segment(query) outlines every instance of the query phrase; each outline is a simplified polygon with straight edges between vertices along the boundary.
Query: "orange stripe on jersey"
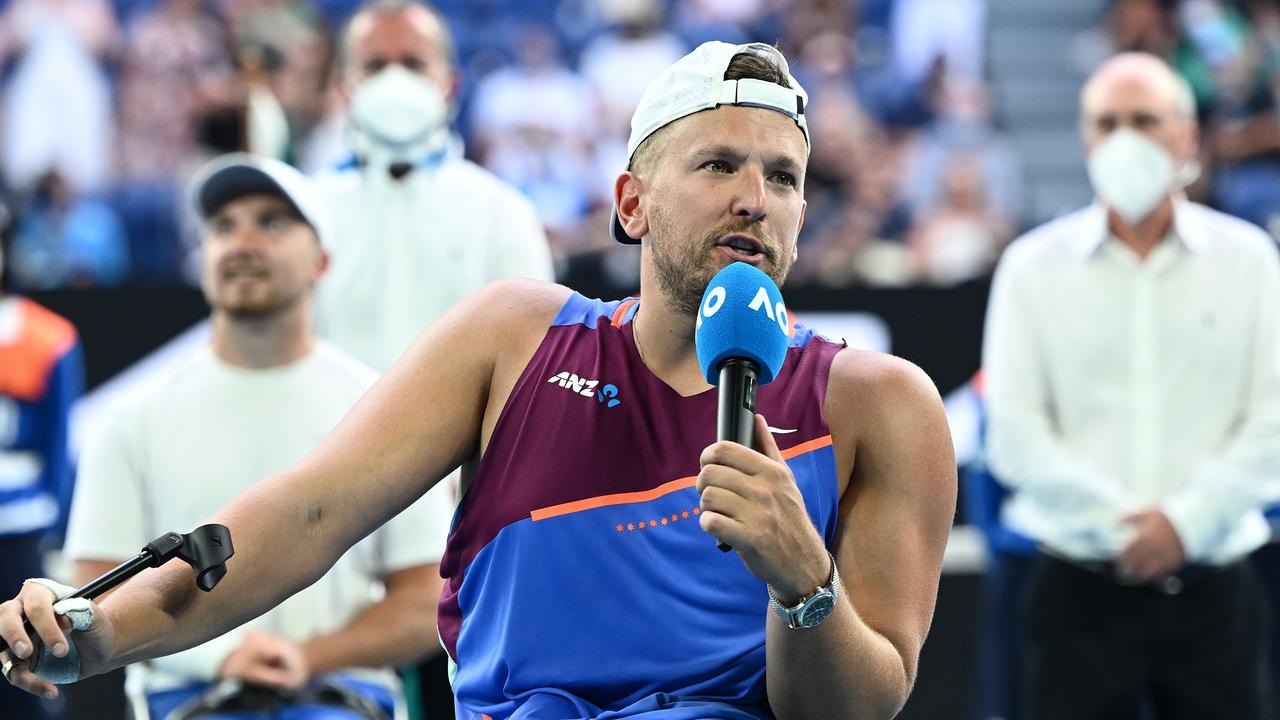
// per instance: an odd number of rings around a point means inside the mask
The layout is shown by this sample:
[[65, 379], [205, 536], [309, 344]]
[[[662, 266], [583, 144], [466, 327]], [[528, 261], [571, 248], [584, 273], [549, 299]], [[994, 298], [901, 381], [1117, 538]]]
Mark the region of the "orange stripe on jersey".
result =
[[611, 319], [611, 324], [615, 327], [622, 327], [623, 319], [630, 308], [638, 302], [638, 299], [632, 298], [624, 301], [620, 303]]
[[[535, 522], [573, 513], [614, 505], [647, 502], [677, 491], [696, 486], [696, 475], [671, 481], [649, 490], [604, 495], [542, 508], [531, 512], [530, 517]], [[788, 459], [832, 444], [832, 437], [828, 435], [801, 443], [781, 451], [783, 458]]]
[[790, 459], [802, 454], [824, 447], [832, 445], [833, 441], [831, 434], [807, 441], [780, 451], [784, 459]]
[[543, 508], [531, 512], [531, 519], [536, 521], [611, 505], [633, 503], [650, 501], [667, 494], [696, 486], [696, 475], [671, 481], [649, 490], [605, 495]]
[[19, 300], [19, 329], [16, 342], [9, 344], [0, 344], [0, 394], [26, 401], [35, 401], [45, 391], [47, 380], [55, 364], [76, 341], [76, 331], [70, 322], [30, 300], [24, 298]]

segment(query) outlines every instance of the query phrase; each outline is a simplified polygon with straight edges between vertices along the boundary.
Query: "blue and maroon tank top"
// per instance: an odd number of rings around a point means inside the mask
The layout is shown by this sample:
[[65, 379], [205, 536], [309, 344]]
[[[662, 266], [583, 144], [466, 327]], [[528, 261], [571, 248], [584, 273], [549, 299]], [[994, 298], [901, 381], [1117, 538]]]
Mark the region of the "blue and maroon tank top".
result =
[[[769, 608], [765, 584], [750, 574], [736, 553], [722, 553], [698, 524], [699, 497], [694, 486], [702, 450], [715, 441], [717, 390], [684, 398], [647, 370], [635, 349], [631, 321], [639, 305], [636, 299], [605, 303], [575, 294], [568, 299], [514, 387], [454, 519], [441, 571], [446, 581], [438, 614], [441, 639], [454, 664], [453, 686], [459, 720], [689, 719], [768, 720], [765, 675], [765, 625]], [[830, 547], [836, 527], [838, 488], [832, 438], [821, 413], [832, 359], [842, 347], [797, 326], [783, 367], [775, 381], [760, 388], [756, 407], [766, 418], [802, 492], [811, 519]]]

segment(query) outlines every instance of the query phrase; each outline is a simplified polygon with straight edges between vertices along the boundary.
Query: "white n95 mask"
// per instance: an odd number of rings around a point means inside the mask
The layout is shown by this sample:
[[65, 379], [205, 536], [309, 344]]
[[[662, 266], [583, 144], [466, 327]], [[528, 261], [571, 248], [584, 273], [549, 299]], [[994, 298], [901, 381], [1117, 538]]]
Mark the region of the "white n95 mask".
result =
[[440, 88], [426, 77], [393, 63], [361, 82], [352, 94], [351, 120], [357, 135], [358, 150], [371, 161], [398, 162], [415, 162], [419, 156], [436, 148], [447, 139], [447, 104]]
[[1173, 188], [1175, 177], [1174, 159], [1167, 149], [1152, 139], [1130, 128], [1118, 128], [1093, 148], [1087, 163], [1088, 176], [1098, 198], [1117, 213], [1127, 223], [1132, 225], [1147, 217]]

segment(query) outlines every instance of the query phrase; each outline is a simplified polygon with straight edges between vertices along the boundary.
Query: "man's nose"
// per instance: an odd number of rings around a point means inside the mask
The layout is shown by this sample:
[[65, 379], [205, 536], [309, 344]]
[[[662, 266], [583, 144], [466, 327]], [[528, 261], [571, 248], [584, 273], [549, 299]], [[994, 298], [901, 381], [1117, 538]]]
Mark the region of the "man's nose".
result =
[[257, 228], [250, 224], [241, 224], [230, 230], [225, 234], [224, 245], [226, 252], [235, 254], [248, 253], [256, 250], [262, 244], [262, 234]]
[[733, 215], [741, 217], [749, 217], [758, 222], [764, 220], [767, 215], [767, 197], [765, 185], [766, 180], [762, 171], [757, 168], [743, 168], [739, 173], [731, 210]]

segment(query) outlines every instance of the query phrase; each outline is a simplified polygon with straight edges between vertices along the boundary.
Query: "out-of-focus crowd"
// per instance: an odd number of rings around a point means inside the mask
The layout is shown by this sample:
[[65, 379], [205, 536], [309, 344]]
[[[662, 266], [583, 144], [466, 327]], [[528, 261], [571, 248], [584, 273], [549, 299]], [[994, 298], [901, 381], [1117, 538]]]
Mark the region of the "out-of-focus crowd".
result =
[[[573, 259], [613, 253], [606, 231], [613, 179], [624, 166], [627, 120], [652, 75], [706, 39], [775, 41], [795, 62], [794, 73], [809, 92], [813, 146], [806, 188], [809, 205], [792, 283], [824, 286], [949, 284], [985, 276], [1016, 231], [1045, 218], [1026, 217], [1016, 145], [1002, 133], [987, 82], [985, 0], [442, 0], [436, 4], [453, 27], [462, 82], [455, 127], [467, 154], [528, 195], [538, 208], [562, 271]], [[351, 153], [343, 102], [331, 73], [335, 36], [356, 0], [0, 0], [0, 186], [15, 234], [10, 266], [14, 290], [182, 282], [189, 278], [193, 243], [181, 190], [193, 167], [214, 154], [243, 148], [282, 158], [311, 173], [343, 163]], [[1048, 49], [1089, 68], [1116, 49], [1144, 49], [1168, 57], [1192, 82], [1200, 101], [1207, 153], [1192, 195], [1265, 226], [1280, 209], [1280, 123], [1275, 112], [1280, 63], [1280, 3], [1260, 0], [1235, 5], [1221, 0], [1118, 0], [1105, 10], [1097, 29], [1071, 48]]]

